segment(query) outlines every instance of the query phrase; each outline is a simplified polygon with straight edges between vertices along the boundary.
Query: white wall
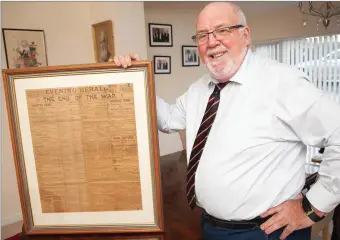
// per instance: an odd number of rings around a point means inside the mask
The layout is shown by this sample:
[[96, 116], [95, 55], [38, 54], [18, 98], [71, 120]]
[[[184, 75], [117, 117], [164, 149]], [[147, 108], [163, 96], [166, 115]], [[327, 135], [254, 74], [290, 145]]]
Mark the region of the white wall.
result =
[[[156, 89], [158, 95], [170, 103], [175, 103], [176, 98], [185, 92], [187, 88], [205, 72], [205, 68], [201, 63], [201, 67], [182, 67], [181, 62], [181, 45], [194, 45], [190, 38], [195, 32], [196, 17], [199, 13], [206, 3], [204, 2], [145, 2], [145, 11], [146, 29], [149, 23], [155, 23], [172, 24], [173, 32], [173, 47], [151, 47], [148, 45], [147, 51], [149, 60], [153, 59], [153, 55], [162, 55], [171, 56], [172, 65], [170, 75], [155, 75]], [[275, 39], [296, 37], [309, 36], [339, 32], [340, 28], [336, 26], [336, 18], [330, 25], [327, 31], [320, 27], [319, 33], [316, 30], [314, 17], [308, 18], [308, 24], [306, 28], [302, 27], [302, 19], [296, 4], [291, 3], [284, 4], [279, 2], [242, 2], [239, 3], [247, 18], [248, 25], [250, 26], [253, 42], [268, 41]], [[162, 134], [160, 136], [160, 151], [161, 155], [167, 154], [182, 150], [183, 148], [178, 134]]]
[[[113, 23], [115, 48], [116, 54], [122, 54], [130, 51], [139, 53], [143, 59], [147, 59], [144, 11], [144, 2], [80, 2], [1, 2], [2, 28], [15, 28], [44, 29], [47, 47], [48, 62], [50, 66], [57, 65], [91, 63], [95, 62], [94, 57], [91, 25], [98, 22], [111, 19]], [[2, 205], [2, 226], [18, 221], [22, 218], [19, 198], [13, 157], [3, 89], [1, 79], [2, 107], [1, 117], [2, 125], [2, 137], [1, 141], [2, 145]], [[1, 45], [2, 53], [2, 69], [6, 68], [6, 62], [4, 51], [3, 40]]]

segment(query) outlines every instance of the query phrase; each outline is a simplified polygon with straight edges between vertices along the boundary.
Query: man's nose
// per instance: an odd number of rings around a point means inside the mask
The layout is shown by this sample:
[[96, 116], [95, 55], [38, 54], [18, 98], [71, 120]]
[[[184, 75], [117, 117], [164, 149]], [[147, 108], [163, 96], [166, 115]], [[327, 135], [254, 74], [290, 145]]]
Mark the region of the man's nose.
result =
[[212, 33], [211, 32], [208, 36], [208, 46], [214, 46], [218, 44], [218, 40], [216, 39], [214, 34]]

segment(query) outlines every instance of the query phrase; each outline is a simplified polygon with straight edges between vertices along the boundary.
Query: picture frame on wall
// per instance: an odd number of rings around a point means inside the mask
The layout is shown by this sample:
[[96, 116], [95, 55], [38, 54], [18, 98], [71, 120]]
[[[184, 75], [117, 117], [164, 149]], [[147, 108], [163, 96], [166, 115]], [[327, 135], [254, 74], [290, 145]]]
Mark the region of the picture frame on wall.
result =
[[170, 24], [149, 23], [149, 41], [150, 47], [172, 47], [173, 45], [172, 25]]
[[193, 45], [183, 45], [182, 48], [182, 66], [185, 67], [190, 67], [199, 66], [200, 64], [200, 60], [198, 51], [198, 47]]
[[19, 69], [6, 69], [2, 71], [16, 172], [23, 218], [23, 231], [26, 235], [89, 233], [146, 233], [155, 234], [164, 232], [160, 173], [157, 124], [156, 120], [155, 91], [151, 61], [134, 61], [128, 69], [121, 68], [112, 63], [103, 63]]
[[46, 49], [45, 34], [44, 30], [36, 29], [24, 29], [6, 28], [2, 28], [3, 39], [7, 66], [8, 69], [15, 69], [37, 67], [43, 67], [48, 66], [47, 53]]
[[171, 56], [154, 56], [154, 73], [157, 74], [171, 74]]
[[93, 47], [94, 45], [95, 62], [97, 63], [106, 62], [115, 55], [114, 42], [113, 25], [111, 20], [107, 20], [107, 21], [100, 22], [92, 25]]

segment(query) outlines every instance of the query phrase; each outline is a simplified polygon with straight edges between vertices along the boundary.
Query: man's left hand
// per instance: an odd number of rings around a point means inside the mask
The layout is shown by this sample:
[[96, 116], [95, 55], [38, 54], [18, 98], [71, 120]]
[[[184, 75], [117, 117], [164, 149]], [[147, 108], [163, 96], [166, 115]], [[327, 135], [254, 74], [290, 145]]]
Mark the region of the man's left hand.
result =
[[263, 214], [262, 213], [261, 217], [266, 217], [272, 215], [267, 221], [260, 226], [263, 231], [267, 234], [270, 234], [275, 231], [283, 227], [285, 227], [279, 239], [284, 239], [288, 237], [294, 231], [312, 226], [315, 223], [306, 216], [302, 207], [302, 197], [299, 198], [294, 200], [288, 200], [279, 205], [275, 207], [271, 208]]

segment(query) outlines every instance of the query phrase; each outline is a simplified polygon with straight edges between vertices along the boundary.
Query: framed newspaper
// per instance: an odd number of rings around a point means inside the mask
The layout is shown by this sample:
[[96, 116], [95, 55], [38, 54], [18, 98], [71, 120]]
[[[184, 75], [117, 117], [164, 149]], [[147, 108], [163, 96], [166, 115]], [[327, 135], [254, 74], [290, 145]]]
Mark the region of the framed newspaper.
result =
[[152, 233], [163, 232], [163, 226], [157, 125], [156, 121], [154, 83], [151, 62], [142, 61], [134, 63], [129, 69], [118, 68], [112, 63], [100, 63], [92, 64], [3, 70], [3, 77], [13, 149], [24, 223], [24, 231], [28, 234], [109, 233]]
[[76, 235], [72, 234], [64, 235], [57, 235], [56, 237], [52, 238], [48, 238], [48, 240], [61, 240], [59, 239], [66, 240], [166, 240], [165, 234], [161, 233], [157, 234], [153, 233], [154, 234], [134, 234], [115, 236], [111, 234], [84, 234]]

